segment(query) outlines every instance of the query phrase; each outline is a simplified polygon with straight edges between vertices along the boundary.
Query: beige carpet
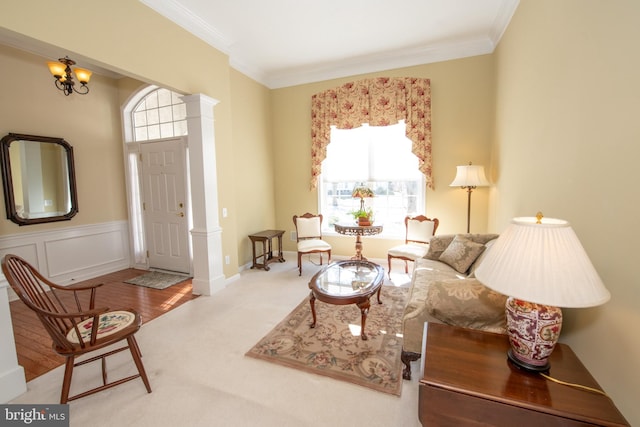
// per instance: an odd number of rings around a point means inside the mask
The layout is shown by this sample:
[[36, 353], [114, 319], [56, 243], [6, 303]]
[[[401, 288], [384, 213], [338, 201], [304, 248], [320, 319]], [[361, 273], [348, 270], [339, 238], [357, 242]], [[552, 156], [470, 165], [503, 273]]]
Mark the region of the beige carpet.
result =
[[308, 297], [306, 298], [266, 336], [255, 345], [246, 355], [301, 370], [364, 386], [379, 391], [397, 395], [401, 395], [402, 377], [402, 365], [400, 355], [402, 346], [401, 325], [401, 318], [408, 294], [408, 289], [388, 286], [383, 286], [381, 296], [382, 304], [378, 304], [375, 295], [371, 299], [371, 305], [365, 326], [368, 340], [362, 340], [360, 332], [361, 315], [360, 310], [356, 305], [334, 305], [316, 301], [317, 325], [311, 330], [312, 316]]
[[[286, 263], [273, 263], [270, 271], [248, 269], [230, 280], [226, 288], [211, 296], [197, 298], [142, 326], [137, 336], [153, 392], [148, 395], [141, 381], [136, 380], [70, 403], [70, 427], [114, 427], [118, 426], [151, 427], [178, 426], [201, 427], [340, 427], [355, 426], [380, 427], [419, 427], [418, 408], [419, 362], [413, 362], [414, 379], [402, 382], [402, 397], [379, 392], [353, 384], [244, 356], [250, 348], [271, 330], [309, 294], [307, 283], [319, 268], [305, 258], [302, 278], [298, 276], [294, 254], [285, 253]], [[28, 391], [10, 403], [55, 403], [59, 401], [63, 372], [62, 366], [27, 383]], [[91, 364], [74, 369], [72, 392], [100, 381], [100, 365]], [[122, 352], [107, 361], [112, 379], [132, 373], [135, 369], [128, 354]], [[394, 284], [408, 282], [408, 277], [394, 273]], [[397, 272], [403, 270], [398, 263]]]

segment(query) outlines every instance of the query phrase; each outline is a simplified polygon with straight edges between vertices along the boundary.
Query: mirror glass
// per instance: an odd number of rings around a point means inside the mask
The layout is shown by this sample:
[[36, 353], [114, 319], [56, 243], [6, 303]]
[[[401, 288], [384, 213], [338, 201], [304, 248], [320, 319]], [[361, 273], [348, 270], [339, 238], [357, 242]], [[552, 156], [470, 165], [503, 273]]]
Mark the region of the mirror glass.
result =
[[1, 161], [7, 218], [20, 225], [24, 225], [66, 220], [70, 219], [78, 212], [74, 165], [73, 160], [73, 149], [70, 144], [61, 138], [39, 136], [10, 133], [2, 138], [0, 144]]

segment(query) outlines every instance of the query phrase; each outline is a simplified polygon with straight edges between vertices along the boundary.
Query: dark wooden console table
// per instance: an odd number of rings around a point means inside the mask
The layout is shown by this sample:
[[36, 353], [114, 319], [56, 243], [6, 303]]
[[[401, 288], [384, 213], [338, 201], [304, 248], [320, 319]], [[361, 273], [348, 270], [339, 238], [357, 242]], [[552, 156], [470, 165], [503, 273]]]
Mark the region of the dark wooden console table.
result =
[[[425, 336], [423, 340], [423, 376], [420, 381], [419, 398], [419, 418], [424, 426], [476, 426], [480, 425], [525, 427], [530, 426], [625, 426], [629, 425], [609, 397], [593, 392], [555, 383], [536, 373], [526, 372], [514, 366], [506, 356], [509, 345], [507, 336], [433, 323], [425, 324]], [[568, 345], [558, 344], [551, 356], [550, 376], [563, 381], [602, 390]]]
[[[248, 235], [252, 243], [253, 257], [253, 263], [251, 268], [264, 268], [265, 271], [269, 271], [269, 264], [273, 262], [284, 262], [282, 247], [282, 237], [284, 233], [284, 230], [266, 230], [254, 234]], [[278, 243], [278, 252], [277, 256], [274, 256], [273, 249], [273, 239], [277, 237]], [[258, 255], [256, 253], [256, 242], [262, 242], [262, 254]], [[262, 257], [262, 263], [257, 262]]]

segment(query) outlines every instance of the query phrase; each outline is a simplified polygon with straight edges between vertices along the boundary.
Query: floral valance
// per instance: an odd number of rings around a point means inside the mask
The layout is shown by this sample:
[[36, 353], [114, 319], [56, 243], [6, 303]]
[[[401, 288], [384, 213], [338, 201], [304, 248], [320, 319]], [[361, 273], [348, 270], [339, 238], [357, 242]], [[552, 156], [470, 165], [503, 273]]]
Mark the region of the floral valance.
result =
[[431, 142], [431, 103], [430, 80], [417, 78], [389, 78], [383, 77], [352, 82], [313, 95], [311, 110], [312, 119], [311, 130], [311, 142], [312, 168], [311, 189], [316, 188], [318, 176], [321, 172], [321, 164], [326, 156], [326, 148], [330, 141], [330, 127], [333, 125], [340, 129], [349, 129], [358, 127], [365, 123], [374, 126], [384, 126], [396, 123], [400, 120], [405, 120], [407, 137], [413, 142], [412, 151], [419, 159], [419, 169], [426, 176], [427, 187], [433, 188]]

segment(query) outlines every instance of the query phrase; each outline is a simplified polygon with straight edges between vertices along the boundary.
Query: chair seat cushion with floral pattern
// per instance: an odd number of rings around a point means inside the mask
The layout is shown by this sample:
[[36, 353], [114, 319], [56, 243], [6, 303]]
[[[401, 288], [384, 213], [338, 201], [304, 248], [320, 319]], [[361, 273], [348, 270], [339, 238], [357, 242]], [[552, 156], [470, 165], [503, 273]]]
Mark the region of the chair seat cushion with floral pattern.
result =
[[[129, 326], [134, 322], [136, 317], [134, 313], [127, 311], [112, 311], [100, 315], [97, 336], [98, 339], [105, 337], [118, 332]], [[77, 324], [83, 342], [87, 342], [90, 340], [93, 323], [94, 318], [89, 318]], [[75, 329], [71, 329], [67, 335], [67, 339], [71, 342], [76, 344], [80, 343]]]

